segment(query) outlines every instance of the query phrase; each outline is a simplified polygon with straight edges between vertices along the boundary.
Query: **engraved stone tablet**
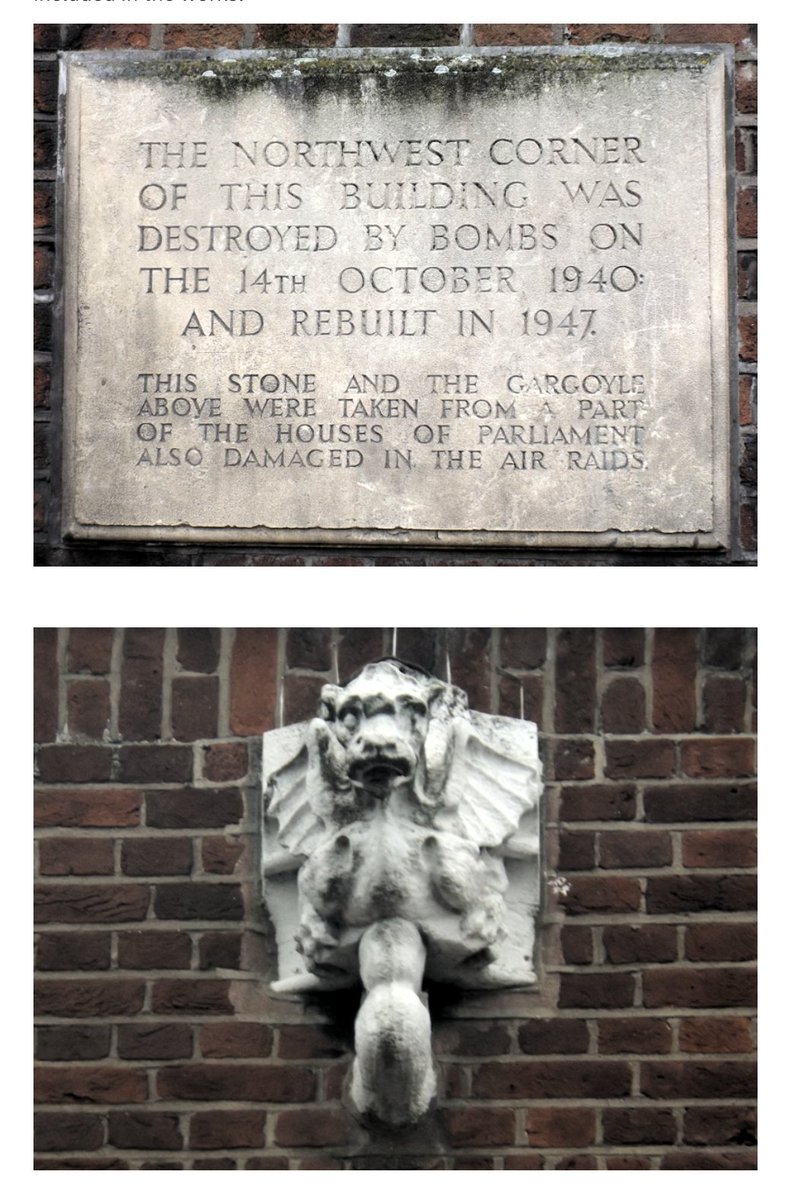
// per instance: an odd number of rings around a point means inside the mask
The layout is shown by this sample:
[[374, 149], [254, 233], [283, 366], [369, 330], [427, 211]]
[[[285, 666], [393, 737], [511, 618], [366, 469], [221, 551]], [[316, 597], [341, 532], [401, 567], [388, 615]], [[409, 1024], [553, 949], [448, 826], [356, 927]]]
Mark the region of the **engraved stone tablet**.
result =
[[335, 543], [717, 548], [728, 544], [729, 432], [725, 57], [719, 48], [578, 50], [282, 53], [76, 54], [65, 55], [64, 258], [65, 532], [76, 537]]

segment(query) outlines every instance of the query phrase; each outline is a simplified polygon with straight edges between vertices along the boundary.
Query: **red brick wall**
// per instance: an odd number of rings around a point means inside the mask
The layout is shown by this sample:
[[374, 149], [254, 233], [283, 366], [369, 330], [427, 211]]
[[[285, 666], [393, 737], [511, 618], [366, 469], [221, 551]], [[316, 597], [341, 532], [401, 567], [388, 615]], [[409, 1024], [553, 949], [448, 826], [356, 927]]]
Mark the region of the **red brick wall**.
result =
[[452, 676], [479, 709], [537, 721], [546, 776], [547, 900], [539, 937], [541, 982], [537, 990], [460, 998], [434, 994], [432, 1012], [440, 1079], [437, 1109], [414, 1134], [371, 1132], [355, 1121], [341, 1100], [350, 1054], [353, 1002], [336, 997], [306, 1007], [270, 996], [271, 938], [259, 902], [256, 868], [260, 732], [312, 716], [321, 684], [393, 649], [390, 630], [103, 630], [39, 631], [35, 653], [37, 763], [36, 1164], [39, 1169], [742, 1169], [754, 1167], [754, 710], [754, 636], [736, 630], [398, 630], [396, 653], [441, 674], [450, 655]]
[[[183, 24], [178, 25], [74, 24], [34, 26], [35, 198], [34, 223], [35, 285], [35, 535], [37, 562], [49, 565], [145, 564], [153, 565], [246, 564], [263, 565], [356, 565], [487, 564], [636, 561], [634, 555], [613, 553], [573, 554], [567, 551], [542, 553], [392, 550], [364, 551], [268, 550], [264, 547], [216, 549], [199, 545], [64, 544], [60, 536], [58, 507], [60, 435], [60, 398], [50, 386], [56, 351], [51, 334], [55, 230], [54, 201], [57, 130], [57, 54], [60, 49], [112, 49], [241, 48], [334, 46], [339, 28], [336, 24], [294, 25]], [[356, 46], [435, 45], [581, 45], [612, 41], [643, 44], [726, 43], [734, 46], [736, 62], [734, 109], [736, 140], [736, 192], [738, 329], [738, 399], [734, 422], [739, 430], [734, 475], [738, 511], [732, 551], [723, 557], [643, 555], [645, 562], [755, 562], [756, 554], [756, 26], [743, 24], [442, 25], [355, 25], [343, 28], [345, 44]]]

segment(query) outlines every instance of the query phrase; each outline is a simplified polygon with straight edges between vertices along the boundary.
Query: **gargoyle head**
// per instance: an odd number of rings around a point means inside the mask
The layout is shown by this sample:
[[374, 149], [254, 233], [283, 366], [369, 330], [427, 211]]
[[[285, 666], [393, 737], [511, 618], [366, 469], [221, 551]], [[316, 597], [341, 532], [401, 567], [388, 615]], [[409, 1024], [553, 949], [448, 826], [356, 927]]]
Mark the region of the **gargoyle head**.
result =
[[428, 791], [425, 781], [431, 771], [441, 773], [447, 749], [448, 724], [455, 710], [467, 708], [467, 699], [459, 690], [397, 660], [383, 660], [365, 667], [359, 675], [343, 687], [328, 684], [323, 688], [320, 719], [327, 723], [334, 739], [343, 752], [339, 755], [341, 772], [352, 786], [385, 795], [394, 787], [406, 782], [416, 782]]

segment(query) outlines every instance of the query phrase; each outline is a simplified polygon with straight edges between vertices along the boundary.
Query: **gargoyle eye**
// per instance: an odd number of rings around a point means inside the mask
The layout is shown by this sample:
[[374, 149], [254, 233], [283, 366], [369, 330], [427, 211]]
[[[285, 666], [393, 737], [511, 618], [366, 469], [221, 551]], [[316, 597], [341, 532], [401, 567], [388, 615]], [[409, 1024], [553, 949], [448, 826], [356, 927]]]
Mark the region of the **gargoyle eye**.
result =
[[340, 713], [339, 718], [342, 725], [350, 732], [354, 731], [357, 727], [359, 723], [359, 717], [355, 710], [350, 709]]

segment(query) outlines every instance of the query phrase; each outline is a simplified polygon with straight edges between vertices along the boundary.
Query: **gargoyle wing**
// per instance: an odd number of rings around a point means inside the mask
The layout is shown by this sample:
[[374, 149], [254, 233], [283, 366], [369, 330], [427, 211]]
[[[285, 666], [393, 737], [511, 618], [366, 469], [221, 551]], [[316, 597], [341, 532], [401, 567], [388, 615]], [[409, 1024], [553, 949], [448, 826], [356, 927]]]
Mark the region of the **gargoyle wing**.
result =
[[522, 816], [536, 807], [538, 796], [538, 763], [525, 758], [518, 748], [507, 743], [512, 739], [497, 736], [495, 732], [478, 731], [469, 720], [459, 719], [454, 722], [450, 767], [444, 791], [444, 804], [436, 818], [437, 826], [458, 832], [480, 847], [494, 849], [502, 846], [508, 838], [517, 833]]
[[307, 782], [309, 773], [309, 755], [307, 743], [303, 742], [296, 755], [269, 778], [266, 796], [266, 817], [277, 822], [276, 841], [294, 856], [307, 857], [319, 842], [324, 828], [323, 823], [310, 804]]

